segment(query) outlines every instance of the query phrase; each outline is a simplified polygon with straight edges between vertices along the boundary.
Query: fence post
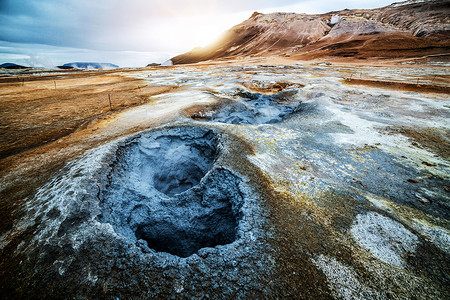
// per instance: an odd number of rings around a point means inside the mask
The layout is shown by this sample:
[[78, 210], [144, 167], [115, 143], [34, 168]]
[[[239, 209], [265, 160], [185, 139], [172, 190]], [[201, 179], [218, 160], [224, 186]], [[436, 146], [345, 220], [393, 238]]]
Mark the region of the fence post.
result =
[[108, 98], [110, 109], [111, 111], [112, 109], [110, 97], [110, 94], [108, 94]]

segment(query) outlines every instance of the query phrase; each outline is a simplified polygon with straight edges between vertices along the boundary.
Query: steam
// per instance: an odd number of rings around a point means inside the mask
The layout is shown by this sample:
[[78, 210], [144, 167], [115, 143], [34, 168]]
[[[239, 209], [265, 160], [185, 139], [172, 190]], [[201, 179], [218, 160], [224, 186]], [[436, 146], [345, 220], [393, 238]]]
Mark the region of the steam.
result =
[[334, 25], [338, 23], [340, 20], [340, 16], [338, 15], [333, 15], [331, 18], [330, 25]]
[[29, 55], [29, 58], [25, 59], [25, 63], [31, 67], [42, 68], [54, 68], [55, 66], [50, 58], [46, 56], [41, 56]]
[[173, 64], [172, 60], [170, 59], [165, 61], [160, 65], [163, 66], [172, 66]]

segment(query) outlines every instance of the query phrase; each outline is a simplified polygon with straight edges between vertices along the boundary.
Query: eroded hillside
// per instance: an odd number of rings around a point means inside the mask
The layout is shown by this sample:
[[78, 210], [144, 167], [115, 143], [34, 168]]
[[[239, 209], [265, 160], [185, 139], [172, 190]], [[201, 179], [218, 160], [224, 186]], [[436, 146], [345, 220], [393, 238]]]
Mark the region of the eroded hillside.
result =
[[345, 58], [349, 60], [415, 58], [426, 56], [443, 56], [447, 57], [450, 52], [450, 1], [432, 1], [408, 1], [373, 10], [345, 10], [319, 15], [310, 15], [290, 13], [283, 13], [261, 14], [256, 12], [247, 20], [225, 32], [216, 43], [204, 48], [196, 48], [189, 52], [172, 58], [173, 64], [183, 64], [215, 59], [233, 58], [251, 56], [270, 56], [277, 55], [290, 57], [296, 59], [335, 58]]

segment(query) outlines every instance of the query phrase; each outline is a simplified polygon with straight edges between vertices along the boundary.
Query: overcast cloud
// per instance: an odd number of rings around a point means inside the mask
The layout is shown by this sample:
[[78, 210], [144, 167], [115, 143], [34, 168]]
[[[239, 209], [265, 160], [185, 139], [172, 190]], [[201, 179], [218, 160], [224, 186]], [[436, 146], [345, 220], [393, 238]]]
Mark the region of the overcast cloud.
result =
[[373, 8], [388, 5], [392, 1], [376, 0], [358, 1], [322, 0], [308, 1], [284, 0], [221, 0], [62, 0], [0, 0], [0, 63], [13, 55], [34, 56], [51, 55], [53, 46], [75, 48], [82, 48], [77, 52], [94, 54], [93, 49], [105, 53], [115, 53], [119, 51], [127, 51], [169, 53], [179, 53], [187, 51], [198, 45], [204, 45], [214, 40], [220, 33], [250, 16], [253, 11], [265, 12], [286, 11], [302, 13], [321, 13], [348, 8]]

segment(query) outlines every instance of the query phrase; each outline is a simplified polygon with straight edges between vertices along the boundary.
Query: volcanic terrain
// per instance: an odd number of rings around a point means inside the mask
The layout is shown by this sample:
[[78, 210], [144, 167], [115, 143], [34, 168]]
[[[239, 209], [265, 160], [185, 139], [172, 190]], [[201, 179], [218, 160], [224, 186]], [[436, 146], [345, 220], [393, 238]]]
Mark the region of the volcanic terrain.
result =
[[448, 58], [449, 1], [410, 1], [373, 10], [347, 10], [312, 16], [287, 13], [256, 14], [228, 31], [216, 44], [172, 58], [174, 66], [158, 66], [135, 69], [79, 70], [5, 69], [0, 78], [0, 294], [3, 299], [187, 299], [450, 299], [450, 256], [450, 78]]

